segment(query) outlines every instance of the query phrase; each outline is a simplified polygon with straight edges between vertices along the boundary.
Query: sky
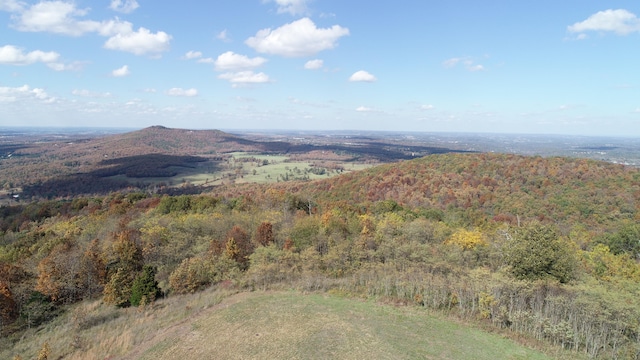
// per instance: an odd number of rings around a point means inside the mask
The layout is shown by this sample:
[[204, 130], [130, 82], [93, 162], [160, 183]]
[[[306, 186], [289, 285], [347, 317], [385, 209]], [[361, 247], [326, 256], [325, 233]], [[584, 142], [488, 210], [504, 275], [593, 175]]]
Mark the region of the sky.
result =
[[625, 1], [565, 0], [561, 1], [393, 0], [217, 0], [213, 1], [123, 0], [68, 0], [42, 1], [0, 0], [0, 126], [73, 127], [77, 126], [142, 128], [154, 125], [188, 129], [283, 130], [359, 130], [591, 135], [640, 137], [640, 1]]

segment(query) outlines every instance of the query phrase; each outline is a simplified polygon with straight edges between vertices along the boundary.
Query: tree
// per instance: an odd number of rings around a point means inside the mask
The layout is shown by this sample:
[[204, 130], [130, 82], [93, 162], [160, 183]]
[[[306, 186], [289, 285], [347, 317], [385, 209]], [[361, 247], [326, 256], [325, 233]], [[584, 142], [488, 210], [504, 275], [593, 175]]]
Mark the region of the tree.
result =
[[225, 254], [228, 258], [232, 259], [238, 263], [242, 269], [246, 269], [249, 264], [249, 256], [253, 251], [253, 247], [251, 243], [249, 235], [240, 227], [236, 225], [227, 233], [226, 238], [227, 240]]
[[609, 246], [612, 253], [618, 255], [624, 253], [640, 261], [640, 224], [628, 223], [625, 224], [615, 233], [606, 237], [604, 243]]
[[18, 315], [17, 306], [14, 300], [13, 295], [11, 291], [8, 286], [4, 282], [0, 281], [0, 331], [4, 325], [9, 324], [16, 320]]
[[106, 267], [100, 253], [98, 240], [94, 239], [88, 246], [84, 253], [80, 264], [81, 272], [80, 283], [84, 291], [86, 296], [90, 297], [94, 295], [102, 292], [106, 278]]
[[110, 275], [108, 281], [105, 285], [103, 292], [105, 302], [121, 307], [127, 307], [130, 303], [131, 291], [133, 283], [143, 266], [143, 258], [141, 250], [135, 241], [137, 233], [129, 230], [125, 230], [117, 235], [116, 239], [112, 245], [111, 252], [111, 260], [107, 266]]
[[505, 254], [506, 264], [510, 267], [510, 271], [516, 278], [524, 280], [555, 279], [564, 284], [575, 277], [576, 262], [575, 255], [568, 243], [562, 241], [555, 228], [549, 225], [534, 224], [518, 230], [506, 249]]
[[486, 246], [487, 242], [484, 236], [481, 232], [477, 230], [473, 230], [459, 229], [448, 238], [444, 243], [455, 245], [459, 247], [464, 250], [472, 250], [480, 246]]
[[274, 241], [273, 230], [273, 225], [269, 222], [262, 222], [259, 226], [256, 232], [256, 242], [262, 246], [266, 246]]
[[68, 240], [60, 244], [53, 248], [49, 255], [42, 259], [38, 265], [38, 281], [35, 289], [40, 292], [50, 297], [53, 301], [60, 302], [73, 302], [78, 300], [81, 296], [80, 281], [81, 276], [80, 265], [80, 250], [76, 244], [72, 241]]
[[155, 277], [157, 271], [156, 268], [149, 265], [145, 265], [142, 270], [142, 274], [135, 279], [132, 285], [130, 299], [130, 305], [137, 306], [151, 303], [162, 294]]

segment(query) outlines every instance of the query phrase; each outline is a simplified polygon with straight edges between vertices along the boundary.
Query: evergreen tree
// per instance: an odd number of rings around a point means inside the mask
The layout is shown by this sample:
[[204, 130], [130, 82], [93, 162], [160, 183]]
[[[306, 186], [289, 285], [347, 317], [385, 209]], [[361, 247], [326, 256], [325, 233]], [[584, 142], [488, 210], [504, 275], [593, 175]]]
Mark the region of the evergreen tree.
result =
[[161, 291], [155, 278], [156, 273], [156, 269], [149, 265], [145, 265], [143, 268], [142, 274], [135, 279], [131, 288], [130, 305], [137, 306], [150, 303], [152, 302], [161, 295]]

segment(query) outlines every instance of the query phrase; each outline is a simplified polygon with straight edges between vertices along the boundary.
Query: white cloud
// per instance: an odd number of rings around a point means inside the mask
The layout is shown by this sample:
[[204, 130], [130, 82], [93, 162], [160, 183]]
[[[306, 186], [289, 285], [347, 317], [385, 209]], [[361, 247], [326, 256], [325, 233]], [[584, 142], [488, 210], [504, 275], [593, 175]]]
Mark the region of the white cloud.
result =
[[210, 58], [202, 58], [197, 60], [198, 63], [213, 64], [215, 64], [216, 60], [215, 59], [208, 57]]
[[427, 105], [421, 105], [420, 109], [423, 110], [431, 110], [435, 108], [433, 105], [429, 104]]
[[292, 15], [299, 15], [304, 14], [308, 12], [307, 3], [310, 1], [306, 0], [266, 0], [263, 2], [274, 2], [278, 5], [277, 13], [288, 13]]
[[267, 62], [267, 59], [260, 57], [250, 58], [246, 56], [235, 53], [231, 51], [228, 51], [220, 55], [219, 55], [215, 63], [216, 70], [221, 71], [232, 71], [252, 69], [260, 66]]
[[323, 60], [317, 59], [313, 60], [310, 60], [305, 63], [304, 67], [305, 69], [314, 70], [321, 69], [323, 66]]
[[[73, 2], [57, 1], [42, 1], [20, 11], [18, 15], [12, 16], [14, 28], [27, 32], [48, 32], [72, 36], [79, 36], [92, 32], [109, 38], [103, 46], [108, 49], [131, 52], [137, 55], [150, 54], [156, 54], [168, 50], [171, 36], [161, 31], [154, 33], [147, 29], [142, 27], [135, 32], [131, 23], [117, 19], [105, 21], [84, 20], [80, 19], [88, 14], [89, 9], [79, 9]], [[129, 6], [133, 2], [126, 0], [120, 6]]]
[[184, 58], [188, 60], [201, 58], [202, 57], [202, 53], [199, 51], [188, 51], [184, 56]]
[[375, 76], [363, 70], [360, 70], [351, 75], [349, 79], [350, 82], [374, 82], [378, 79]]
[[270, 81], [269, 76], [262, 72], [258, 73], [251, 71], [243, 71], [239, 72], [231, 72], [222, 74], [217, 77], [221, 79], [227, 80], [235, 86], [240, 85], [256, 84], [261, 83], [266, 83]]
[[20, 1], [12, 0], [0, 0], [0, 11], [17, 12], [21, 11], [24, 9], [25, 3]]
[[52, 103], [56, 101], [56, 98], [48, 95], [43, 89], [39, 88], [31, 88], [27, 85], [24, 85], [20, 87], [0, 87], [0, 102], [13, 102], [21, 100], [30, 99], [34, 99], [39, 100], [45, 103]]
[[115, 77], [122, 77], [130, 75], [130, 71], [127, 65], [125, 65], [120, 68], [113, 70], [111, 74]]
[[282, 26], [273, 30], [269, 28], [258, 31], [255, 36], [247, 39], [245, 43], [252, 48], [261, 53], [265, 53], [279, 55], [287, 57], [296, 57], [311, 56], [321, 51], [334, 48], [337, 44], [338, 39], [343, 36], [349, 35], [349, 30], [338, 25], [323, 29], [317, 28], [313, 21], [306, 17]]
[[45, 52], [38, 50], [25, 53], [22, 49], [12, 45], [7, 45], [0, 47], [0, 64], [15, 65], [29, 65], [37, 62], [48, 63], [55, 62], [59, 58], [59, 54], [55, 52]]
[[112, 0], [110, 6], [111, 9], [115, 11], [127, 14], [132, 12], [137, 9], [139, 5], [136, 0]]
[[230, 42], [231, 40], [227, 30], [225, 29], [218, 33], [216, 36], [217, 39], [226, 42]]
[[77, 71], [82, 70], [83, 66], [84, 68], [85, 63], [81, 62], [63, 63], [53, 62], [51, 63], [47, 63], [47, 66], [55, 71]]
[[465, 69], [472, 72], [483, 71], [487, 69], [481, 64], [476, 64], [471, 58], [467, 57], [459, 58], [460, 57], [455, 57], [446, 60], [442, 62], [443, 67], [448, 68], [453, 68], [460, 64], [464, 65]]
[[166, 93], [171, 96], [193, 97], [198, 95], [198, 93], [197, 89], [193, 88], [189, 89], [175, 88], [170, 88]]
[[604, 11], [600, 11], [590, 16], [585, 20], [574, 24], [567, 27], [567, 30], [572, 33], [581, 33], [589, 31], [596, 31], [613, 32], [619, 35], [626, 35], [635, 32], [640, 32], [640, 20], [635, 14], [623, 9], [612, 10], [612, 8]]
[[127, 33], [120, 33], [108, 39], [104, 46], [106, 48], [112, 50], [118, 50], [132, 53], [136, 55], [150, 54], [155, 54], [166, 51], [168, 50], [170, 41], [172, 37], [166, 33], [161, 31], [152, 34], [148, 29], [141, 27], [138, 31]]
[[75, 18], [85, 16], [88, 11], [76, 8], [75, 4], [61, 1], [44, 1], [33, 5], [24, 11], [18, 16], [12, 18], [17, 21], [16, 27], [18, 30], [30, 32], [50, 32], [74, 36], [79, 36], [88, 32], [98, 31], [101, 24], [98, 22], [89, 20], [81, 21]]

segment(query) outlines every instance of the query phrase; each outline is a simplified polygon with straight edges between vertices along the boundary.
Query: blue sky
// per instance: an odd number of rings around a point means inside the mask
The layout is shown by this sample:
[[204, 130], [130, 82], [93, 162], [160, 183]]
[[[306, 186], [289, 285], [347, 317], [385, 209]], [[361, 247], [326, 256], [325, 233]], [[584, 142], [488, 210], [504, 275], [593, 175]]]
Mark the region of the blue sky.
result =
[[256, 0], [177, 1], [157, 0], [80, 0], [36, 1], [0, 0], [0, 126], [87, 126], [140, 128], [153, 125], [197, 129], [263, 129], [432, 131], [640, 136], [640, 3], [633, 1], [484, 1]]

